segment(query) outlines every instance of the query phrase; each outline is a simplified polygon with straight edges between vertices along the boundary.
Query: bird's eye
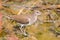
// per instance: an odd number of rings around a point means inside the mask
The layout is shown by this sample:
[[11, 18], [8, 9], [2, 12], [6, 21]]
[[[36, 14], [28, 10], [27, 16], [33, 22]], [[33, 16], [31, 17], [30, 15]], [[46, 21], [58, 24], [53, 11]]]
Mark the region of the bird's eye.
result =
[[40, 12], [35, 12], [38, 13]]

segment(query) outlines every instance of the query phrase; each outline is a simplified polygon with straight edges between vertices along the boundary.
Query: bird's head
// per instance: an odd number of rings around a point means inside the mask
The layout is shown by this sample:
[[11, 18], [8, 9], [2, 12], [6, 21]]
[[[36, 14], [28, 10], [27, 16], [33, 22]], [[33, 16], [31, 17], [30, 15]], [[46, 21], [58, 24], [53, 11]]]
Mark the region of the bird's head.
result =
[[34, 14], [37, 15], [41, 15], [41, 12], [38, 10], [34, 10]]

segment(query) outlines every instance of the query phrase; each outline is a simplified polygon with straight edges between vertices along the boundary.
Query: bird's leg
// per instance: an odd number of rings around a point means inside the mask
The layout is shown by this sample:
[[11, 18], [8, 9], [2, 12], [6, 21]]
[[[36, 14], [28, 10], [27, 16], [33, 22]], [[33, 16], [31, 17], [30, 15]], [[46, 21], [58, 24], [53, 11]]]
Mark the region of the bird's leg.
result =
[[23, 25], [21, 25], [20, 29], [23, 34]]
[[23, 29], [24, 25], [21, 25], [20, 29], [23, 34]]
[[26, 30], [23, 30], [23, 34], [26, 38], [28, 36], [28, 32], [27, 34]]
[[27, 36], [27, 33], [24, 29], [25, 26], [21, 25], [20, 29], [21, 33], [25, 36]]

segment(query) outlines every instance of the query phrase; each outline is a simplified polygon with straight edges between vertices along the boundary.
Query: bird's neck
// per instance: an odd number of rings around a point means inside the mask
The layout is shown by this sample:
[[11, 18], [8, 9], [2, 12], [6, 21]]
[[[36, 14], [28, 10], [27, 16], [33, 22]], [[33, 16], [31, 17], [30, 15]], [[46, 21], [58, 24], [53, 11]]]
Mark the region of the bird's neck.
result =
[[38, 15], [37, 16], [34, 12], [32, 15], [33, 15], [34, 19], [38, 20], [37, 19]]
[[34, 13], [32, 15], [35, 17], [39, 16], [38, 15]]

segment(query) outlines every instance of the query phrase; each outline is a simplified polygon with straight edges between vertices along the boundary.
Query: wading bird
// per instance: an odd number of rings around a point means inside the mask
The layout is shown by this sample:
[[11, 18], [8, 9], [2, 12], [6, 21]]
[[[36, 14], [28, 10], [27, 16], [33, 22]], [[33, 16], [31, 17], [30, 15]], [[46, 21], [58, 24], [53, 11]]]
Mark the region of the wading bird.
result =
[[21, 33], [25, 35], [26, 37], [27, 35], [24, 29], [23, 31], [23, 29], [25, 26], [34, 24], [37, 20], [37, 16], [42, 14], [41, 13], [39, 10], [33, 10], [35, 11], [31, 14], [23, 15], [11, 15], [5, 16], [9, 19], [11, 19], [16, 21], [22, 26], [19, 27], [21, 31]]

